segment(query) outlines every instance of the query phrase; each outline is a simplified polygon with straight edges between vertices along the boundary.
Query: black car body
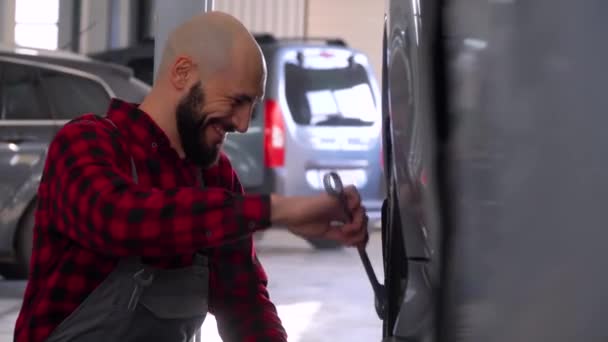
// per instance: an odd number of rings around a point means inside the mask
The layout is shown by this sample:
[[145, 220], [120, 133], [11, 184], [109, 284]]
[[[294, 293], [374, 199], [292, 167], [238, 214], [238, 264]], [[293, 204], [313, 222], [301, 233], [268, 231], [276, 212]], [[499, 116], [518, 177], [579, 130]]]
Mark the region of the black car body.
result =
[[481, 341], [606, 341], [608, 330], [602, 322], [608, 310], [605, 290], [608, 283], [605, 253], [606, 219], [604, 199], [608, 194], [606, 140], [608, 97], [604, 95], [608, 47], [605, 43], [607, 3], [599, 1], [572, 1], [388, 0], [384, 42], [383, 129], [388, 195], [383, 218], [383, 238], [387, 296], [384, 341]]
[[437, 261], [440, 229], [440, 216], [435, 173], [433, 119], [436, 110], [433, 73], [434, 61], [433, 41], [434, 27], [433, 18], [429, 16], [432, 2], [402, 1], [391, 1], [387, 6], [388, 14], [385, 24], [383, 59], [383, 137], [385, 171], [388, 197], [384, 207], [382, 235], [385, 271], [385, 284], [387, 295], [384, 316], [384, 336], [397, 336], [405, 338], [428, 338], [428, 334], [433, 331], [433, 309], [434, 287], [438, 281], [439, 270]]

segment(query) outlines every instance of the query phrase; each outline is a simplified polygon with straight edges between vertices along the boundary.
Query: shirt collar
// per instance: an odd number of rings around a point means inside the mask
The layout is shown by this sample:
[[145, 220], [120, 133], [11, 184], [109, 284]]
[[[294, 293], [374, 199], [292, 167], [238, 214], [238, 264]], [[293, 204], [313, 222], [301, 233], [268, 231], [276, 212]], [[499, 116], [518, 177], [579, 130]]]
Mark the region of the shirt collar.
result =
[[115, 125], [129, 137], [129, 141], [133, 144], [143, 145], [147, 145], [153, 149], [170, 147], [170, 143], [168, 137], [164, 132], [148, 114], [139, 108], [139, 104], [127, 102], [117, 98], [113, 98], [110, 103], [107, 116]]

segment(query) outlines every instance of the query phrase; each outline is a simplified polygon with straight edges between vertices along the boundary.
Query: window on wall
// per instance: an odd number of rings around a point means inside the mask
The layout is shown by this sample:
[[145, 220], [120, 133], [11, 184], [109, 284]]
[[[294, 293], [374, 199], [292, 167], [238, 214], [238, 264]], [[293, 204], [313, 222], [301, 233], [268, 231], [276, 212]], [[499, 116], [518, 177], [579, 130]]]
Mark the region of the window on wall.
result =
[[15, 44], [27, 47], [49, 49], [57, 49], [58, 39], [59, 1], [60, 0], [16, 0], [15, 24]]

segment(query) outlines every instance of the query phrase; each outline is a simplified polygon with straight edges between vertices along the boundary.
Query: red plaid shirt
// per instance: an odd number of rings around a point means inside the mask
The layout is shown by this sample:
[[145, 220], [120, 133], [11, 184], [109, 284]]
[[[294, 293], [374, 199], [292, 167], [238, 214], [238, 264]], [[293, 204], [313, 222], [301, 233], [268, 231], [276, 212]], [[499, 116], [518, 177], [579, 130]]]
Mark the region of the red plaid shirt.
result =
[[[227, 158], [222, 155], [217, 166], [202, 172], [205, 188], [200, 188], [197, 167], [178, 156], [164, 133], [147, 114], [134, 105], [113, 99], [107, 116], [119, 129], [106, 120], [93, 115], [84, 115], [63, 127], [50, 145], [38, 196], [31, 272], [21, 311], [16, 324], [15, 341], [42, 341], [98, 286], [115, 267], [120, 258], [135, 255], [142, 256], [144, 262], [163, 268], [183, 267], [191, 264], [193, 252], [210, 246], [210, 312], [215, 315], [223, 341], [286, 341], [286, 335], [274, 306], [269, 299], [266, 274], [255, 253], [251, 233], [270, 226], [270, 199], [268, 195], [245, 195], [238, 179]], [[135, 161], [139, 182], [135, 185], [131, 171], [131, 156]]]

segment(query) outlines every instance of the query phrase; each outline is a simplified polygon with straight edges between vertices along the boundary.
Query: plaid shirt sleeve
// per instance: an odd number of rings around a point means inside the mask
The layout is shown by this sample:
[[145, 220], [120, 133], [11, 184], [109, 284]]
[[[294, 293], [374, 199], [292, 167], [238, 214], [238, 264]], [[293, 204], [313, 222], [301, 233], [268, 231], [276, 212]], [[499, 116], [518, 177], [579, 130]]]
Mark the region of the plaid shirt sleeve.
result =
[[52, 161], [46, 174], [51, 194], [55, 199], [53, 211], [60, 219], [55, 221], [57, 230], [85, 247], [106, 255], [119, 256], [139, 255], [145, 257], [160, 257], [191, 253], [201, 249], [221, 245], [249, 237], [253, 231], [269, 226], [270, 208], [269, 195], [246, 195], [219, 188], [205, 188], [185, 187], [166, 190], [153, 189], [135, 184], [131, 177], [129, 157], [125, 153], [117, 134], [101, 120], [79, 120], [69, 123], [60, 130], [49, 148], [48, 160]]
[[[224, 341], [229, 342], [235, 341], [244, 342], [280, 342], [287, 341], [287, 335], [278, 316], [276, 308], [270, 299], [267, 287], [268, 280], [265, 271], [256, 254], [252, 236], [234, 243], [220, 247], [215, 250], [210, 262], [211, 274], [210, 312], [215, 315], [220, 335]], [[236, 193], [243, 193], [242, 186], [226, 158], [222, 158], [226, 172], [221, 172], [222, 175], [230, 175], [222, 182]]]

